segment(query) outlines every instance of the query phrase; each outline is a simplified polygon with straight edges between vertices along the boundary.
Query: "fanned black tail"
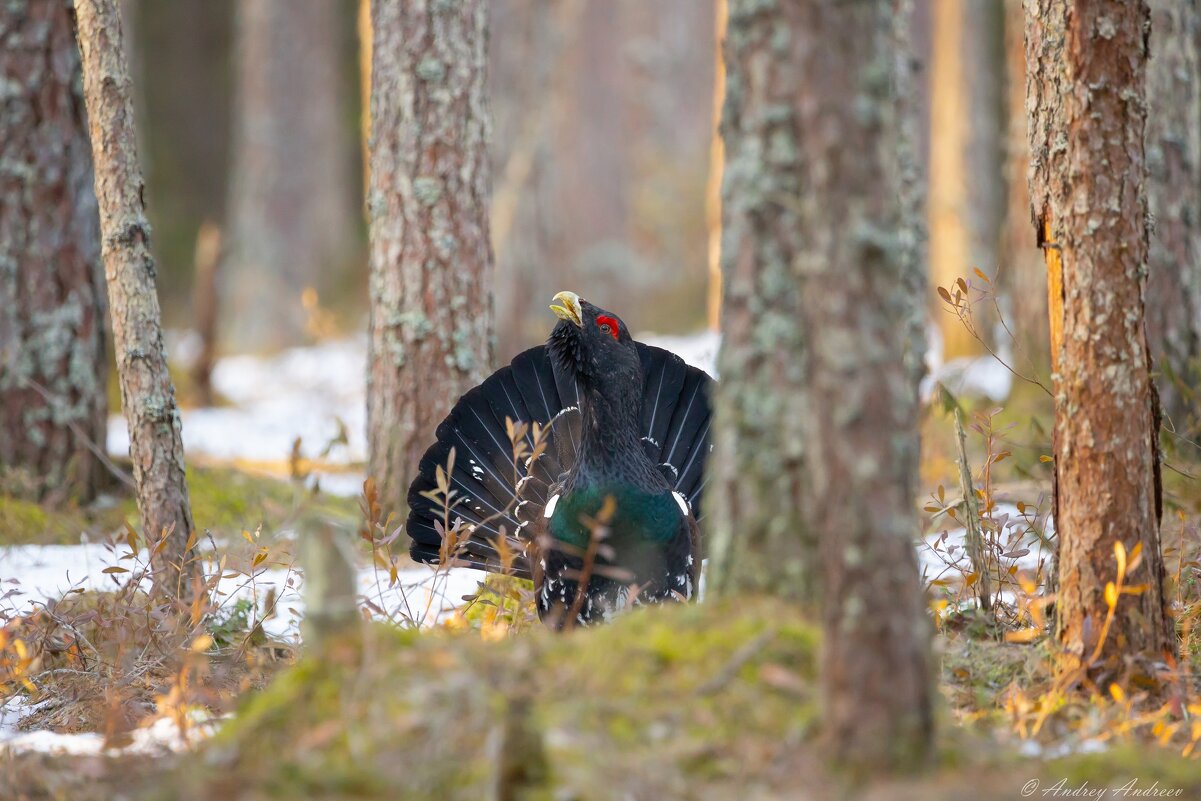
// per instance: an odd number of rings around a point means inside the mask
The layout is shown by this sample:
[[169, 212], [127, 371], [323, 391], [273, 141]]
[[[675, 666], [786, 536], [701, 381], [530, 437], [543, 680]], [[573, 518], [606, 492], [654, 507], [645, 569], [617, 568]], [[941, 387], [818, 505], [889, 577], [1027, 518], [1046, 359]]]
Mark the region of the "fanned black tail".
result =
[[[411, 555], [416, 560], [436, 563], [447, 559], [492, 571], [507, 568], [521, 577], [531, 575], [523, 555], [525, 523], [541, 516], [551, 487], [574, 463], [579, 437], [578, 391], [573, 381], [556, 371], [544, 345], [520, 353], [513, 361], [461, 397], [436, 432], [436, 442], [425, 452], [407, 498], [410, 510], [406, 528], [411, 539]], [[637, 342], [644, 375], [644, 394], [641, 411], [643, 440], [648, 453], [699, 517], [709, 439], [711, 378], [669, 351]], [[507, 422], [528, 424], [523, 438], [513, 443]], [[537, 445], [533, 423], [545, 428], [537, 459], [529, 460]], [[443, 471], [449, 502], [438, 485], [439, 467]]]

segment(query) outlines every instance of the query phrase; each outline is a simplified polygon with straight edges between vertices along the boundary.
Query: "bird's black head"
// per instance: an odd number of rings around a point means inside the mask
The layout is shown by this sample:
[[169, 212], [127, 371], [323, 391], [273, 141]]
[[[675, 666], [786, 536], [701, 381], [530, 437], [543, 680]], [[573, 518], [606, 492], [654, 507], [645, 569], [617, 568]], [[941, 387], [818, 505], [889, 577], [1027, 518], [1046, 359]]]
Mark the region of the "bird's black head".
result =
[[559, 368], [574, 376], [583, 389], [597, 391], [608, 396], [612, 391], [633, 392], [640, 396], [642, 383], [641, 366], [636, 346], [626, 326], [616, 315], [591, 304], [571, 292], [559, 292], [550, 308], [560, 320], [551, 333], [548, 346], [551, 356]]

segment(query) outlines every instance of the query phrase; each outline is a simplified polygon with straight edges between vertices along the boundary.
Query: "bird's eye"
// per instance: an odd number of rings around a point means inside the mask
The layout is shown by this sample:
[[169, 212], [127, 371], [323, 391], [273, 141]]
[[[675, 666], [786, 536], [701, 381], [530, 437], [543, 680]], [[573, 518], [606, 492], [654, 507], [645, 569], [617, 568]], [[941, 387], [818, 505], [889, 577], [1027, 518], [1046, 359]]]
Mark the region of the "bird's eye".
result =
[[615, 340], [619, 340], [619, 327], [617, 322], [614, 318], [607, 316], [599, 316], [596, 321], [598, 327], [601, 332], [607, 335], [612, 336]]

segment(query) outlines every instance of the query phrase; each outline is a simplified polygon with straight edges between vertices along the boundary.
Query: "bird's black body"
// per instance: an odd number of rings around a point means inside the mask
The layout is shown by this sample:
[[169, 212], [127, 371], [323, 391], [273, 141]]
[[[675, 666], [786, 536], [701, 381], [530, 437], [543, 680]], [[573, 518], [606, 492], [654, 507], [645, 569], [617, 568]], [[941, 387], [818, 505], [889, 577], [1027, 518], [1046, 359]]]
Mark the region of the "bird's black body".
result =
[[[701, 560], [697, 519], [709, 446], [709, 377], [667, 351], [634, 342], [619, 319], [572, 296], [572, 318], [559, 321], [546, 345], [529, 350], [462, 397], [437, 430], [437, 442], [426, 452], [409, 493], [411, 552], [415, 559], [435, 562], [448, 559], [488, 569], [507, 569], [535, 580], [540, 615], [554, 626], [573, 616], [587, 624], [631, 603], [692, 597]], [[505, 420], [550, 424], [543, 452], [531, 462], [527, 455], [537, 444], [532, 430], [525, 435], [525, 453], [515, 460]], [[453, 494], [449, 506], [437, 493], [437, 467], [445, 471], [453, 448], [455, 462], [447, 480]], [[461, 521], [456, 537], [446, 538], [442, 532], [455, 529], [455, 519]], [[588, 578], [585, 592], [578, 592], [580, 578]]]

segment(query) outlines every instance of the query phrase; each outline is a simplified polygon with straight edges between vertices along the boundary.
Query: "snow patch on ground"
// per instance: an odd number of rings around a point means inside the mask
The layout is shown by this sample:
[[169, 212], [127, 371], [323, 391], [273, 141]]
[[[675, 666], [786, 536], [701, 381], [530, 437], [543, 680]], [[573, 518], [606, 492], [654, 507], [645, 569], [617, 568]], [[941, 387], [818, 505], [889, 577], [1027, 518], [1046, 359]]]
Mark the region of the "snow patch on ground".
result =
[[[71, 589], [114, 590], [119, 586], [118, 576], [102, 572], [117, 562], [115, 555], [103, 546], [95, 544], [30, 546], [0, 547], [0, 588], [17, 591], [0, 603], [0, 611], [9, 617], [27, 613], [49, 600], [60, 598]], [[397, 584], [389, 587], [389, 575], [370, 566], [358, 570], [357, 581], [360, 595], [382, 609], [390, 619], [432, 624], [462, 604], [461, 596], [472, 593], [485, 575], [482, 571], [465, 568], [435, 569], [431, 567], [416, 567], [399, 571]], [[227, 605], [240, 598], [248, 598], [260, 606], [270, 590], [277, 598], [274, 617], [265, 621], [263, 628], [268, 635], [279, 640], [297, 642], [304, 609], [303, 576], [300, 571], [282, 568], [256, 570], [253, 576], [226, 574], [217, 585], [216, 592], [221, 604]]]
[[932, 321], [927, 324], [927, 350], [924, 357], [927, 370], [920, 387], [921, 398], [931, 400], [936, 384], [942, 384], [954, 395], [989, 399], [995, 403], [1007, 399], [1013, 387], [1014, 375], [1004, 364], [1012, 364], [1013, 354], [1008, 342], [1004, 340], [996, 358], [991, 355], [945, 359], [943, 338], [939, 329]]
[[[222, 461], [243, 460], [286, 463], [296, 438], [301, 438], [301, 455], [307, 458], [321, 457], [334, 466], [356, 467], [366, 461], [366, 337], [356, 337], [285, 350], [273, 356], [233, 355], [220, 358], [213, 369], [214, 390], [230, 402], [229, 406], [181, 410], [183, 444], [188, 454]], [[646, 335], [642, 340], [677, 353], [688, 363], [716, 376], [716, 358], [720, 335], [706, 331], [687, 336]], [[360, 493], [364, 476], [359, 469], [315, 473], [324, 492], [351, 497]], [[123, 416], [116, 414], [109, 419], [107, 450], [114, 455], [127, 456], [129, 444], [128, 430]], [[344, 431], [347, 442], [322, 451]], [[183, 346], [174, 349], [186, 357]]]
[[[316, 457], [340, 432], [339, 420], [345, 424], [347, 444], [334, 446], [324, 458], [333, 463], [346, 464], [361, 462], [366, 458], [365, 412], [366, 339], [356, 338], [291, 349], [269, 357], [249, 355], [226, 356], [218, 360], [213, 373], [213, 388], [233, 404], [229, 406], [182, 410], [182, 436], [186, 452], [216, 459], [270, 461], [287, 460], [297, 437], [302, 438], [301, 452], [304, 457]], [[110, 416], [107, 448], [111, 454], [128, 454], [128, 430], [121, 414]]]
[[[992, 516], [1001, 531], [999, 542], [1002, 551], [999, 560], [1003, 570], [1016, 564], [1019, 570], [1034, 570], [1041, 566], [1046, 568], [1054, 553], [1048, 543], [1054, 536], [1054, 526], [1050, 515], [1035, 516], [1029, 507], [1025, 516], [1013, 504], [997, 503]], [[951, 518], [942, 518], [942, 525], [935, 525], [935, 531], [924, 536], [917, 549], [920, 570], [927, 579], [935, 579], [949, 571], [955, 574], [972, 572], [966, 548], [967, 529]]]
[[216, 730], [218, 721], [199, 715], [192, 722], [185, 739], [174, 721], [164, 718], [155, 719], [150, 725], [130, 731], [131, 743], [116, 749], [105, 749], [103, 736], [96, 733], [60, 733], [48, 730], [37, 730], [26, 732], [13, 731], [7, 734], [0, 729], [0, 753], [35, 752], [79, 756], [89, 756], [110, 753], [159, 755], [164, 753], [181, 751], [200, 740], [208, 737]]

